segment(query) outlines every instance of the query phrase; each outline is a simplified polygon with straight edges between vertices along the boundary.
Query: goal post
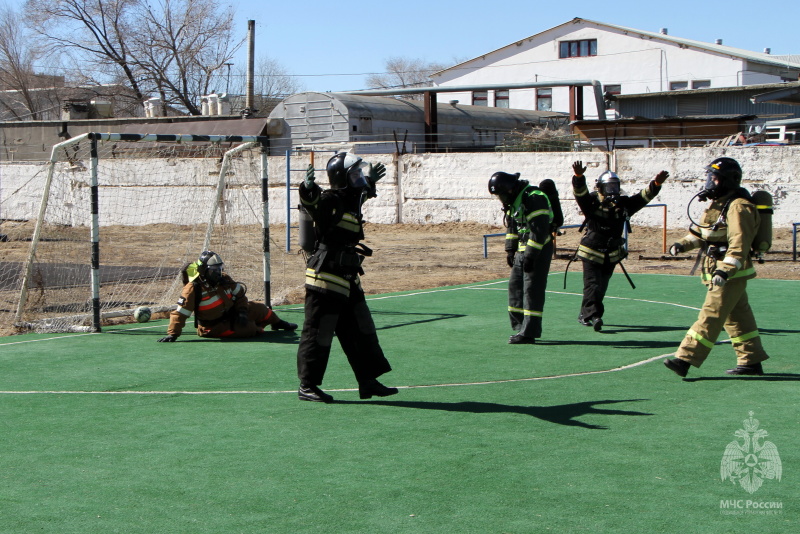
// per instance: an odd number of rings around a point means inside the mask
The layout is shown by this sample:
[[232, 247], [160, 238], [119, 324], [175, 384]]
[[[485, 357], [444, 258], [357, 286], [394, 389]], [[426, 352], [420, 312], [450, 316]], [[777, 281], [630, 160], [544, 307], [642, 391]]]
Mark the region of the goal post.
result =
[[248, 287], [248, 298], [271, 304], [271, 281], [267, 153], [268, 137], [259, 136], [185, 135], [88, 133], [55, 145], [46, 165], [38, 208], [30, 218], [35, 220], [25, 261], [20, 261], [21, 279], [13, 322], [17, 328], [39, 331], [100, 331], [102, 323], [112, 317], [130, 316], [134, 308], [147, 304], [154, 312], [171, 310], [182, 285], [180, 269], [197, 258], [201, 250], [213, 250], [222, 256], [231, 275]]

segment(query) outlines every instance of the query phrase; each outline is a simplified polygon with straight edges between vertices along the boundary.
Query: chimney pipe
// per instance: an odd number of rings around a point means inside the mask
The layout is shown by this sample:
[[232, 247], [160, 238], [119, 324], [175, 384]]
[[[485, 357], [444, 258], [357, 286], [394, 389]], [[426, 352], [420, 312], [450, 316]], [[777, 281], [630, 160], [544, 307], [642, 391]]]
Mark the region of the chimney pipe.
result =
[[252, 113], [254, 106], [254, 51], [255, 29], [255, 20], [248, 20], [248, 48], [246, 90], [245, 106]]
[[668, 35], [668, 28], [661, 28], [660, 31], [660, 33], [664, 35]]
[[721, 39], [716, 39], [714, 44], [721, 45], [723, 44], [723, 40]]
[[764, 54], [770, 55], [771, 53], [771, 48], [764, 48]]

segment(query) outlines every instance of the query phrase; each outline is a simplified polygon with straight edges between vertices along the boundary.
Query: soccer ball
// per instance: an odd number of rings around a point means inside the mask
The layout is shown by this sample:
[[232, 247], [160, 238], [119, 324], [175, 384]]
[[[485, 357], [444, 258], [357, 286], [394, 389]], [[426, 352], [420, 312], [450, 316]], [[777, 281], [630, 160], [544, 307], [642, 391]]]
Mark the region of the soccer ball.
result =
[[150, 308], [145, 306], [141, 306], [136, 308], [133, 313], [133, 316], [136, 321], [140, 323], [148, 322], [150, 320], [152, 313]]

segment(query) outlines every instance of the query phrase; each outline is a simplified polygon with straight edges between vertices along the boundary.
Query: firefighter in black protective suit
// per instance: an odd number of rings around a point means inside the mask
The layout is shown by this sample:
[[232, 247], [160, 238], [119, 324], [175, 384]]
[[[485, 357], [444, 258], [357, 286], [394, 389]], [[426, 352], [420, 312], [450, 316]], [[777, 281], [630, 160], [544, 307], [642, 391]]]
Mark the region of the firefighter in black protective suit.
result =
[[573, 165], [573, 193], [580, 209], [585, 217], [586, 232], [580, 242], [576, 255], [582, 260], [584, 285], [582, 302], [578, 321], [585, 326], [591, 326], [596, 331], [601, 331], [603, 324], [604, 305], [603, 301], [613, 272], [617, 264], [624, 260], [627, 254], [623, 232], [626, 228], [630, 231], [629, 218], [643, 208], [659, 194], [662, 185], [669, 175], [668, 171], [660, 171], [647, 187], [634, 196], [621, 195], [620, 179], [614, 172], [606, 171], [596, 180], [596, 192], [589, 193], [584, 174], [586, 170], [581, 161], [575, 161]]
[[332, 403], [334, 398], [320, 389], [329, 358], [333, 336], [337, 337], [359, 384], [360, 399], [397, 394], [397, 389], [384, 386], [376, 378], [392, 369], [379, 344], [374, 323], [361, 286], [359, 275], [363, 273], [361, 264], [365, 256], [370, 256], [372, 251], [360, 242], [364, 237], [361, 207], [366, 200], [376, 196], [375, 185], [385, 174], [385, 167], [381, 164], [367, 166], [367, 175], [362, 169], [362, 159], [350, 153], [343, 152], [331, 157], [326, 166], [331, 189], [324, 191], [316, 184], [313, 165], [309, 166], [305, 180], [299, 187], [299, 194], [302, 205], [314, 221], [316, 242], [314, 251], [307, 263], [306, 276], [305, 318], [297, 355], [299, 383], [299, 400]]
[[548, 274], [553, 253], [552, 234], [564, 223], [554, 182], [546, 179], [537, 187], [530, 185], [528, 181], [519, 179], [520, 173], [511, 174], [502, 172], [492, 174], [488, 184], [489, 192], [502, 201], [506, 228], [505, 248], [507, 255], [507, 262], [511, 269], [508, 288], [508, 311], [512, 329], [518, 332], [509, 338], [509, 344], [533, 344], [542, 334], [542, 320]]

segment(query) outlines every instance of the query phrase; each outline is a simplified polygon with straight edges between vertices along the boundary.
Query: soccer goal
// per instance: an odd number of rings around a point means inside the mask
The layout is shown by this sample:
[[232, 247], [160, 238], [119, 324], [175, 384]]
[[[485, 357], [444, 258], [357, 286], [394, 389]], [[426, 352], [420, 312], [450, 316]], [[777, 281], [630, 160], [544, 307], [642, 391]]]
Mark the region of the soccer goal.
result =
[[34, 214], [19, 218], [22, 232], [29, 232], [29, 239], [16, 239], [17, 251], [10, 246], [2, 264], [19, 275], [19, 283], [10, 284], [17, 298], [11, 304], [7, 290], [4, 305], [13, 309], [16, 328], [38, 331], [100, 331], [102, 324], [112, 318], [130, 316], [136, 307], [146, 305], [156, 312], [172, 309], [182, 286], [180, 269], [196, 259], [203, 249], [219, 252], [233, 278], [246, 284], [248, 298], [270, 303], [270, 250], [266, 136], [213, 136], [88, 133], [53, 146], [51, 160], [13, 194], [33, 205], [34, 191], [41, 191]]

